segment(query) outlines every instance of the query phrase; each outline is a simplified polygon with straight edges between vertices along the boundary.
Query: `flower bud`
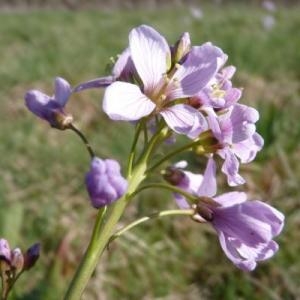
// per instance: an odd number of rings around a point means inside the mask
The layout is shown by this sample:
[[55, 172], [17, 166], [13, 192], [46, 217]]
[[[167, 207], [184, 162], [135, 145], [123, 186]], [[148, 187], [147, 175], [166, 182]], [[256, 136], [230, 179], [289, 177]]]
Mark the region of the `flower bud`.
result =
[[10, 262], [11, 260], [11, 252], [10, 247], [7, 241], [8, 240], [2, 239], [0, 239], [0, 260], [4, 259], [5, 261]]
[[174, 63], [176, 63], [180, 62], [185, 55], [189, 52], [191, 48], [191, 44], [190, 37], [188, 32], [184, 32], [186, 33], [183, 33], [179, 40], [176, 43], [174, 47]]
[[95, 157], [91, 163], [90, 171], [86, 175], [85, 183], [89, 194], [92, 206], [96, 208], [99, 208], [110, 204], [118, 199], [126, 192], [128, 184], [126, 180], [122, 176], [120, 170], [120, 166], [118, 162], [114, 160], [110, 159], [103, 160], [99, 158]]
[[166, 181], [172, 185], [179, 186], [184, 179], [185, 177], [185, 173], [181, 170], [175, 167], [171, 166], [169, 167], [168, 167], [163, 171], [162, 172], [163, 177]]
[[12, 250], [11, 266], [15, 269], [18, 274], [23, 268], [24, 264], [24, 257], [20, 249], [18, 248], [14, 248], [16, 249]]
[[45, 120], [54, 128], [62, 130], [67, 129], [73, 120], [72, 116], [64, 112], [64, 108], [71, 94], [71, 88], [68, 82], [62, 78], [56, 78], [54, 86], [55, 92], [53, 96], [49, 96], [37, 90], [31, 90], [26, 93], [25, 98], [25, 103], [28, 109], [34, 114], [40, 118]]
[[34, 266], [40, 255], [40, 245], [39, 243], [35, 243], [29, 248], [24, 256], [24, 265], [23, 269], [26, 270], [28, 270]]

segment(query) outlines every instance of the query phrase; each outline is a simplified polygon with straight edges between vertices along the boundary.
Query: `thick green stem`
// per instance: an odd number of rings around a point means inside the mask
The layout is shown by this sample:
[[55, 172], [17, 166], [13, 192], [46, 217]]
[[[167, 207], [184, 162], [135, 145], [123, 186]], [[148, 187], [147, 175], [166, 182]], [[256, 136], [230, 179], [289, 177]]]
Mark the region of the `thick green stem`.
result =
[[[163, 139], [166, 135], [167, 131], [162, 125], [157, 133], [152, 137], [147, 146], [146, 150], [142, 155], [135, 166], [129, 172], [127, 193], [122, 197], [116, 201], [111, 210], [110, 214], [107, 218], [107, 223], [103, 222], [102, 217], [102, 213], [99, 213], [89, 245], [72, 281], [68, 289], [64, 299], [67, 300], [76, 300], [80, 299], [83, 292], [105, 248], [108, 244], [113, 234], [115, 227], [123, 213], [129, 200], [134, 196], [138, 186], [142, 183], [146, 176], [147, 163], [155, 148]], [[132, 152], [135, 152], [135, 147], [139, 133], [138, 131], [133, 142]], [[131, 165], [133, 162], [133, 158], [131, 158]]]
[[73, 279], [64, 298], [66, 300], [78, 300], [81, 296], [96, 266], [99, 259], [110, 239], [117, 223], [122, 215], [129, 200], [145, 177], [146, 164], [141, 162], [133, 172], [131, 179], [129, 183], [128, 192], [115, 203], [108, 218], [106, 223], [103, 223], [99, 213], [94, 229], [95, 227], [90, 243]]

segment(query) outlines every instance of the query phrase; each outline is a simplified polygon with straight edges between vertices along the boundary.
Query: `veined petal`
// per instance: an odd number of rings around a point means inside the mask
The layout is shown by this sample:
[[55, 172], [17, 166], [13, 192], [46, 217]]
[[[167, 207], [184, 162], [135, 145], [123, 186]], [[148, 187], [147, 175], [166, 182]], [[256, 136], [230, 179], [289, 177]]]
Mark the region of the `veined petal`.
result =
[[143, 25], [133, 29], [130, 33], [129, 38], [129, 45], [132, 59], [135, 67], [144, 85], [144, 90], [146, 94], [149, 91], [153, 91], [161, 79], [163, 75], [167, 72], [168, 68], [168, 64], [167, 60], [171, 58], [170, 49], [165, 38], [152, 28], [149, 26]]
[[119, 80], [121, 79], [125, 81], [130, 81], [130, 77], [131, 75], [134, 71], [135, 70], [132, 59], [131, 58], [130, 49], [128, 48], [126, 48], [121, 54], [118, 58], [113, 68], [112, 73], [115, 80]]
[[203, 45], [196, 47], [192, 47], [191, 51], [187, 54], [187, 58], [175, 73], [173, 77], [176, 81], [171, 81], [169, 85], [167, 90], [167, 94], [169, 99], [175, 99], [188, 97], [196, 95], [199, 91], [207, 85], [210, 80], [214, 77], [217, 72], [219, 68], [220, 62], [225, 55], [220, 48], [213, 46], [210, 42]]
[[216, 193], [217, 189], [216, 174], [216, 164], [213, 158], [209, 158], [203, 177], [203, 180], [197, 192], [197, 195], [202, 196], [213, 197]]
[[167, 108], [160, 112], [166, 122], [171, 129], [180, 134], [189, 134], [195, 123], [200, 114], [197, 110], [187, 105], [183, 104], [178, 104]]
[[69, 98], [69, 97], [71, 93], [71, 88], [69, 83], [64, 79], [60, 77], [57, 77], [55, 80], [55, 99], [58, 104], [62, 107], [64, 107]]
[[47, 118], [47, 112], [48, 114], [47, 106], [49, 106], [49, 104], [54, 106], [57, 105], [49, 96], [37, 90], [29, 90], [25, 95], [25, 103], [29, 110], [39, 117], [45, 119]]
[[232, 137], [232, 141], [233, 143], [237, 143], [245, 140], [252, 136], [254, 133], [256, 128], [254, 124], [259, 118], [259, 114], [257, 110], [251, 107], [245, 105], [237, 104], [233, 107], [230, 117], [230, 120], [232, 124], [233, 132]]
[[216, 197], [214, 197], [214, 200], [219, 203], [222, 207], [227, 207], [242, 203], [246, 201], [247, 200], [247, 196], [246, 193], [242, 192], [238, 192], [234, 191], [236, 192], [229, 192]]
[[224, 154], [225, 154], [225, 159], [221, 170], [227, 177], [227, 181], [230, 187], [231, 186], [235, 186], [240, 185], [245, 183], [245, 181], [238, 173], [239, 168], [239, 164], [238, 160], [234, 154], [229, 150], [226, 150]]
[[111, 119], [116, 120], [124, 120], [131, 121], [138, 120], [143, 117], [148, 115], [155, 109], [155, 104], [148, 98], [142, 93], [139, 87], [133, 84], [117, 81], [108, 87], [105, 91], [103, 102], [103, 110]]
[[232, 150], [236, 156], [240, 158], [241, 163], [248, 163], [252, 161], [255, 157], [258, 151], [262, 149], [264, 142], [263, 138], [257, 133], [255, 132], [252, 137], [246, 140], [239, 143], [235, 144], [232, 145]]
[[103, 77], [94, 79], [80, 84], [76, 86], [73, 90], [74, 94], [76, 92], [79, 92], [87, 89], [98, 88], [104, 88], [110, 85], [113, 81], [113, 77], [111, 76], [106, 76], [108, 77]]
[[240, 244], [238, 240], [231, 237], [225, 234], [224, 232], [217, 230], [218, 235], [221, 247], [225, 254], [236, 266], [245, 271], [251, 271], [255, 269], [256, 265], [256, 264], [255, 260], [245, 260], [241, 258], [237, 250], [237, 245]]

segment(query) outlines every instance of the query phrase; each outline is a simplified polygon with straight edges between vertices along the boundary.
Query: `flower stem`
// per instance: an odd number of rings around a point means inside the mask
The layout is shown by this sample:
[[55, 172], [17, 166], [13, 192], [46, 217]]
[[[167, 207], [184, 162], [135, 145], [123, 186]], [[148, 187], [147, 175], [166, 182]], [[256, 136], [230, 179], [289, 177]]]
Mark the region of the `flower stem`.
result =
[[182, 215], [193, 216], [195, 213], [194, 209], [179, 209], [177, 210], [167, 210], [154, 213], [147, 216], [145, 216], [129, 224], [116, 232], [112, 237], [110, 241], [111, 242], [129, 230], [135, 227], [140, 224], [153, 219], [172, 215]]
[[104, 250], [113, 230], [114, 227], [118, 221], [123, 212], [126, 205], [127, 204], [124, 198], [117, 201], [108, 220], [104, 225], [103, 220], [104, 212], [100, 210], [97, 217], [93, 232], [92, 237], [89, 244], [84, 256], [68, 289], [64, 299], [67, 300], [76, 300], [81, 299], [81, 296], [96, 266], [99, 258]]
[[127, 172], [127, 177], [129, 177], [131, 176], [134, 160], [136, 153], [136, 147], [139, 137], [141, 130], [143, 126], [143, 120], [142, 120], [137, 124], [135, 133], [133, 142], [131, 148], [129, 157], [128, 161]]
[[71, 123], [68, 128], [75, 132], [81, 139], [85, 145], [87, 149], [87, 151], [88, 151], [91, 158], [92, 160], [95, 156], [95, 154], [92, 148], [87, 139], [84, 135], [75, 125]]
[[169, 153], [160, 160], [157, 162], [147, 170], [147, 174], [152, 172], [153, 171], [162, 164], [166, 161], [167, 161], [172, 157], [176, 155], [192, 148], [197, 145], [198, 145], [207, 138], [207, 136], [206, 132], [201, 134], [204, 137], [199, 138], [196, 140], [192, 142], [182, 146]]

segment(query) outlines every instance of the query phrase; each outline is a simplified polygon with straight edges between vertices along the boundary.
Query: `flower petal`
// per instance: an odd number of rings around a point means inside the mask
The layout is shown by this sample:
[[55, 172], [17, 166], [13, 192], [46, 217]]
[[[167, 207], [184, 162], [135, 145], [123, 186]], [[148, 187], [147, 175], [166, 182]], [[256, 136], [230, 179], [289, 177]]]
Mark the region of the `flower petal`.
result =
[[68, 100], [70, 96], [71, 92], [71, 88], [69, 83], [64, 79], [60, 77], [57, 77], [55, 80], [55, 99], [58, 104], [63, 108]]
[[113, 81], [113, 77], [111, 76], [106, 76], [108, 77], [103, 77], [94, 79], [80, 84], [76, 86], [73, 90], [74, 93], [82, 91], [87, 89], [98, 88], [104, 88], [110, 85]]
[[231, 148], [235, 155], [239, 157], [242, 164], [243, 163], [248, 163], [252, 161], [256, 156], [257, 152], [261, 150], [263, 146], [264, 142], [263, 138], [257, 133], [255, 132], [252, 137], [246, 140], [236, 144], [233, 144]]
[[206, 126], [205, 118], [195, 109], [188, 105], [182, 104], [178, 104], [167, 108], [160, 112], [166, 122], [171, 129], [180, 134], [184, 134], [188, 135], [191, 131], [195, 129], [194, 126], [196, 124], [200, 126], [199, 131], [202, 132], [202, 127]]
[[216, 174], [216, 164], [213, 158], [209, 158], [203, 177], [203, 180], [197, 192], [197, 195], [202, 196], [213, 197], [216, 193], [217, 189]]
[[58, 104], [54, 101], [47, 95], [37, 90], [29, 90], [25, 95], [25, 103], [29, 110], [33, 113], [39, 117], [43, 119], [48, 120], [50, 107], [54, 108], [58, 108]]
[[237, 248], [240, 244], [238, 240], [228, 236], [224, 232], [217, 230], [218, 235], [221, 247], [225, 254], [236, 266], [245, 271], [251, 271], [255, 269], [256, 265], [256, 264], [255, 260], [245, 260], [241, 258], [237, 250]]
[[231, 186], [235, 186], [240, 185], [245, 183], [245, 180], [238, 174], [239, 168], [239, 162], [235, 155], [229, 150], [224, 150], [225, 158], [221, 171], [227, 176], [227, 181], [230, 187]]
[[259, 118], [259, 114], [257, 110], [251, 107], [245, 105], [237, 104], [233, 107], [230, 117], [230, 120], [232, 124], [233, 133], [232, 134], [232, 143], [237, 143], [245, 140], [252, 136], [254, 134], [256, 127], [255, 128], [255, 123]]
[[167, 95], [169, 99], [176, 99], [188, 97], [196, 95], [201, 89], [205, 87], [208, 83], [215, 75], [219, 68], [220, 60], [223, 60], [225, 54], [224, 54], [220, 48], [213, 46], [210, 42], [203, 45], [196, 47], [192, 47], [191, 51], [187, 54], [187, 58], [174, 74], [173, 79], [174, 84], [170, 83], [167, 90]]
[[135, 68], [133, 62], [131, 58], [130, 49], [126, 48], [121, 54], [118, 58], [113, 68], [112, 73], [115, 80], [119, 80], [130, 81], [131, 77], [135, 70]]
[[131, 56], [135, 67], [144, 85], [144, 90], [147, 95], [147, 91], [152, 91], [156, 88], [158, 83], [161, 79], [163, 75], [168, 71], [168, 61], [171, 58], [170, 49], [165, 38], [152, 28], [149, 26], [143, 25], [133, 29], [130, 33], [129, 37], [129, 41]]
[[103, 110], [111, 119], [116, 120], [129, 120], [131, 121], [138, 120], [143, 117], [149, 115], [155, 108], [155, 104], [148, 98], [142, 93], [138, 86], [128, 83], [117, 81], [108, 87], [105, 91], [103, 102]]
[[214, 197], [214, 200], [219, 203], [222, 207], [227, 207], [242, 203], [246, 201], [247, 200], [247, 196], [246, 193], [242, 192], [230, 192], [226, 193], [216, 197]]

